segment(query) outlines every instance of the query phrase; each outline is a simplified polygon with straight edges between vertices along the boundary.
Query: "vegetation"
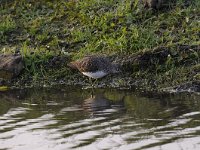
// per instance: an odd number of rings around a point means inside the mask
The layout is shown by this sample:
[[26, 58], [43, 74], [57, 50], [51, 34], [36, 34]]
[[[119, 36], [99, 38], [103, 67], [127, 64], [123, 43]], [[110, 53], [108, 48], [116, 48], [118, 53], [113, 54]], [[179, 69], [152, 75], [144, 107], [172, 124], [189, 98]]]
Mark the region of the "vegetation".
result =
[[19, 80], [25, 80], [31, 76], [34, 81], [38, 81], [40, 78], [45, 79], [71, 78], [76, 75], [63, 64], [58, 67], [49, 67], [50, 60], [57, 56], [68, 58], [67, 60], [76, 59], [80, 58], [88, 54], [103, 54], [111, 56], [116, 55], [120, 56], [135, 55], [151, 51], [157, 47], [166, 47], [170, 49], [170, 54], [165, 61], [161, 64], [154, 62], [154, 67], [157, 63], [155, 70], [145, 69], [137, 69], [129, 73], [131, 77], [141, 79], [156, 80], [157, 85], [167, 86], [176, 85], [183, 82], [195, 80], [199, 80], [199, 57], [200, 53], [198, 48], [182, 52], [179, 48], [180, 45], [186, 45], [190, 47], [194, 45], [200, 45], [199, 35], [200, 37], [200, 0], [194, 0], [187, 5], [185, 4], [184, 0], [177, 0], [176, 4], [172, 4], [168, 9], [158, 11], [144, 9], [141, 3], [137, 0], [83, 0], [71, 0], [67, 1], [63, 0], [57, 1], [43, 0], [45, 1], [25, 0], [3, 0], [0, 4], [0, 53], [13, 53], [19, 50], [25, 59], [25, 70]]

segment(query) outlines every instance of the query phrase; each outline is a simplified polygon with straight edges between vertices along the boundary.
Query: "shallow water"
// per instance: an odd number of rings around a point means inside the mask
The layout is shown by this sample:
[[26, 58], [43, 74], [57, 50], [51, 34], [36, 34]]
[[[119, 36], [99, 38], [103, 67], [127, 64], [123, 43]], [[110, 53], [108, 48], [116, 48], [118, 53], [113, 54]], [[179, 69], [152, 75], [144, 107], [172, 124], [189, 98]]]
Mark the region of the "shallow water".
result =
[[38, 89], [13, 90], [0, 93], [0, 150], [48, 150], [85, 149], [90, 149], [94, 150], [99, 149], [119, 149], [124, 150], [132, 149], [165, 150], [173, 149], [174, 150], [200, 150], [200, 96], [193, 94], [184, 93], [173, 95], [159, 95], [144, 93], [140, 93], [129, 90], [99, 89], [92, 92], [90, 89], [86, 90], [66, 87], [55, 87], [50, 89], [46, 88]]

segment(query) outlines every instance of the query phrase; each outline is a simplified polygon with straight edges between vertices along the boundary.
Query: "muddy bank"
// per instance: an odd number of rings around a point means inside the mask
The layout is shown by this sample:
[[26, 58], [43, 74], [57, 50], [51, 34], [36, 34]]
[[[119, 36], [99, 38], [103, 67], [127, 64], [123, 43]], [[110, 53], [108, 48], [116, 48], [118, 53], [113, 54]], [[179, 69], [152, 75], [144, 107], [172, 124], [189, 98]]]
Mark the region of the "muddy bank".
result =
[[[118, 74], [113, 75], [109, 75], [93, 83], [96, 88], [103, 88], [108, 87], [125, 89], [130, 88], [139, 89], [149, 91], [169, 91], [167, 92], [176, 91], [190, 91], [199, 92], [200, 88], [199, 84], [200, 76], [199, 59], [200, 47], [196, 45], [191, 46], [185, 45], [178, 45], [175, 47], [158, 47], [152, 50], [148, 50], [132, 55], [116, 55], [108, 56], [110, 60], [116, 63], [120, 64], [122, 72]], [[84, 76], [76, 70], [72, 70], [66, 66], [71, 60], [70, 56], [53, 56], [46, 62], [42, 64], [37, 65], [45, 69], [45, 76], [41, 76], [35, 79], [23, 69], [20, 76], [16, 78], [2, 82], [4, 85], [14, 87], [22, 87], [45, 86], [49, 86], [49, 87], [60, 84], [71, 85], [76, 85], [81, 86], [84, 88], [91, 88], [91, 83], [88, 78]]]
[[200, 80], [198, 81], [193, 81], [186, 83], [184, 83], [174, 87], [163, 88], [162, 91], [167, 92], [173, 93], [186, 92], [200, 93]]

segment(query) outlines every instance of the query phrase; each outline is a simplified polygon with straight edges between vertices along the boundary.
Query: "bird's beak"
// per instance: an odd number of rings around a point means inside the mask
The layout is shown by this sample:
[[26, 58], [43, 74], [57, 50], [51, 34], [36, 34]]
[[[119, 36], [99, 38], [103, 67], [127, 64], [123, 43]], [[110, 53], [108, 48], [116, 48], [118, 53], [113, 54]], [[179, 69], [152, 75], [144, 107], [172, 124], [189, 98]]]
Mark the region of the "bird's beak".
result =
[[72, 62], [71, 62], [67, 64], [67, 66], [73, 69], [76, 69], [77, 68], [75, 64]]

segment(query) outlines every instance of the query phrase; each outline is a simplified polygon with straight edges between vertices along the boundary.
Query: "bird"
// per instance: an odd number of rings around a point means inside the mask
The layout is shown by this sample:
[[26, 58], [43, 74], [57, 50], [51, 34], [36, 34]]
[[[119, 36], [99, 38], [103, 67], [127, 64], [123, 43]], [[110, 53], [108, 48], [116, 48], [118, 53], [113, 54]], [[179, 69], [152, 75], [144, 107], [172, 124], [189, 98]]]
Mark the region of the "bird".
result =
[[162, 5], [164, 0], [143, 0], [144, 6], [146, 8], [160, 9]]
[[69, 63], [68, 66], [74, 69], [78, 69], [82, 74], [90, 78], [97, 79], [101, 78], [109, 74], [117, 73], [121, 71], [120, 70], [119, 65], [114, 63], [110, 62], [108, 58], [103, 56], [95, 55], [88, 55], [90, 56], [86, 56], [83, 58]]

